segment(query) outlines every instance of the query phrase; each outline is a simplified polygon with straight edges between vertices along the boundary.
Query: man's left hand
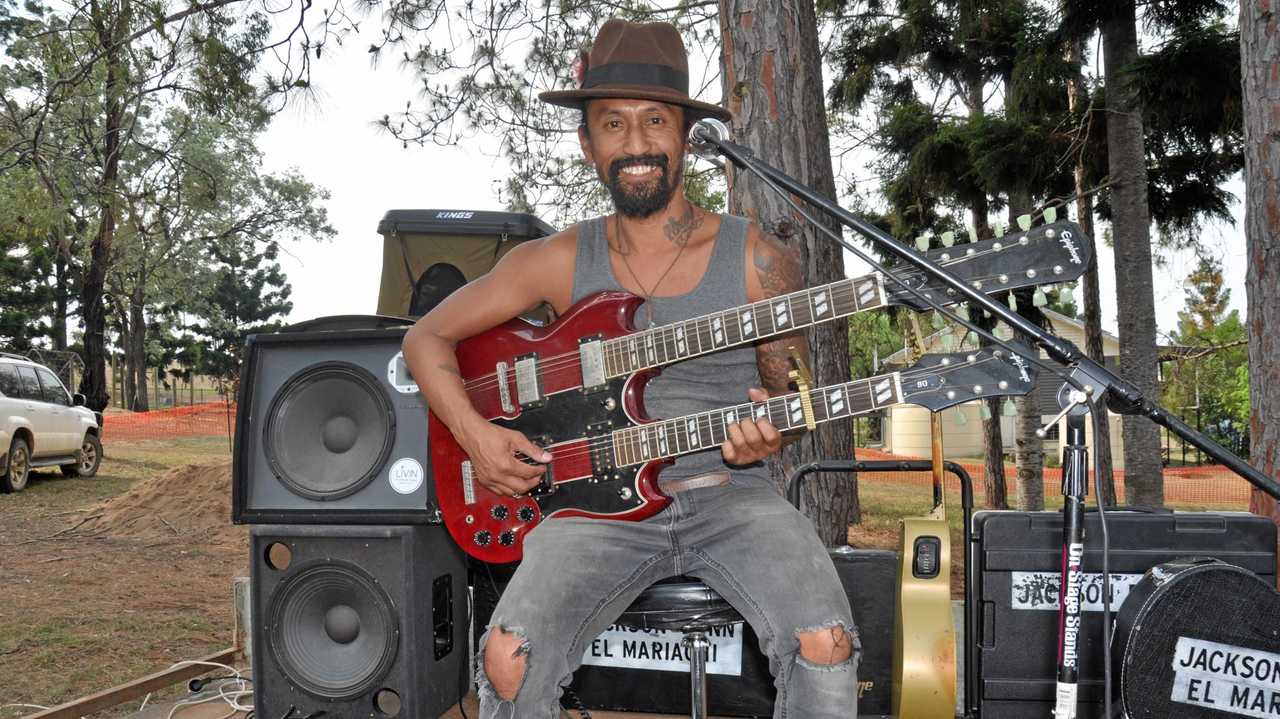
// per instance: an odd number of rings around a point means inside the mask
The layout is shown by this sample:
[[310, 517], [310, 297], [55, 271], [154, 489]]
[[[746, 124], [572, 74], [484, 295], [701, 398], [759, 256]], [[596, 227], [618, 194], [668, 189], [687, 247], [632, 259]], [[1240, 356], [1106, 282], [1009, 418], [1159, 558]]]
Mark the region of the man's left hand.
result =
[[[723, 458], [727, 464], [740, 466], [752, 464], [760, 461], [779, 450], [782, 444], [782, 435], [767, 418], [743, 420], [728, 427], [728, 438], [721, 446]], [[748, 398], [753, 402], [761, 402], [769, 399], [769, 394], [761, 388], [752, 388], [748, 390]]]

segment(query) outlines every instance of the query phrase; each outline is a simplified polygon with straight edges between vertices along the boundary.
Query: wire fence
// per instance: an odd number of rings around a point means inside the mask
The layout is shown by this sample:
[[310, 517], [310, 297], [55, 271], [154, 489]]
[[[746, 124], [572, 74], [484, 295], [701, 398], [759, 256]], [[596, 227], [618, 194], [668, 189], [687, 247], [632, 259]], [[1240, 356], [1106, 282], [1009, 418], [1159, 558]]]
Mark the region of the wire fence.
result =
[[[1163, 471], [1165, 500], [1167, 505], [1179, 508], [1209, 508], [1247, 511], [1249, 504], [1251, 485], [1224, 466], [1207, 464], [1199, 466], [1166, 466]], [[932, 485], [930, 473], [873, 473], [861, 473], [859, 480], [924, 488]], [[974, 484], [975, 506], [985, 506], [984, 484], [985, 468], [981, 463], [958, 461], [970, 475]], [[1047, 500], [1062, 496], [1062, 469], [1047, 467], [1043, 470], [1044, 496]], [[1016, 496], [1018, 477], [1013, 463], [1005, 463], [1005, 479], [1009, 504], [1013, 504]], [[856, 455], [859, 460], [891, 460], [907, 458], [873, 449], [857, 448]], [[1113, 473], [1118, 503], [1125, 502], [1125, 472], [1116, 469]], [[1088, 486], [1090, 497], [1096, 496], [1096, 485], [1094, 475], [1090, 470]], [[958, 481], [948, 474], [946, 481], [948, 489], [959, 490]]]
[[214, 401], [194, 405], [141, 412], [128, 412], [108, 411], [104, 416], [104, 441], [161, 440], [180, 437], [209, 436], [231, 437], [234, 430], [236, 404], [223, 401]]

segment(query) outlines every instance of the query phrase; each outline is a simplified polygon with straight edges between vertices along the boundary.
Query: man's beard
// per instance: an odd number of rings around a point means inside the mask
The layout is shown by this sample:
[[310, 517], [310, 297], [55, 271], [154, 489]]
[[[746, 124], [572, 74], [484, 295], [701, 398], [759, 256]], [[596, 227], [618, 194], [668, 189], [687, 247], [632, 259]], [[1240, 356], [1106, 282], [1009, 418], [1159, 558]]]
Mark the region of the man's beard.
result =
[[[681, 177], [683, 166], [679, 167], [674, 177], [669, 174], [668, 157], [661, 155], [644, 155], [616, 159], [610, 165], [606, 185], [619, 214], [632, 218], [644, 218], [652, 215], [667, 206], [673, 195]], [[628, 186], [624, 186], [621, 176], [623, 168], [638, 165], [653, 165], [661, 171], [659, 177], [652, 181]]]

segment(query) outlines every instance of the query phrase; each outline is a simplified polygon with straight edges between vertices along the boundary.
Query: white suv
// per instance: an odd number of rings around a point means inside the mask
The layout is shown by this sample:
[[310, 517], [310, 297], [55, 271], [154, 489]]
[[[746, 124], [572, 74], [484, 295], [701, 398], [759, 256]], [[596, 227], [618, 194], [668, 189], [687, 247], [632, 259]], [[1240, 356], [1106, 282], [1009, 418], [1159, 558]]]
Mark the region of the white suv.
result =
[[102, 415], [84, 407], [84, 395], [69, 393], [56, 375], [47, 368], [20, 355], [0, 353], [0, 491], [11, 492], [25, 489], [31, 468], [59, 466], [65, 476], [92, 477], [97, 471], [102, 458]]

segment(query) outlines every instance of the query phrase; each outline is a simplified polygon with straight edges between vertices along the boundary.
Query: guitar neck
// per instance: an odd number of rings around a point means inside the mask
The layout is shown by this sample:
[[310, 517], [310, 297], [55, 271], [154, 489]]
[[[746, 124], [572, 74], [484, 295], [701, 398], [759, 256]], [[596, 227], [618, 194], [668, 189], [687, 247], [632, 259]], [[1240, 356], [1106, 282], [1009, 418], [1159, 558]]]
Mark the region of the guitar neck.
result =
[[806, 426], [806, 405], [811, 407], [814, 423], [820, 423], [858, 415], [903, 402], [902, 373], [895, 372], [882, 375], [775, 397], [762, 402], [747, 403], [614, 431], [611, 435], [615, 466], [626, 466], [716, 448], [727, 439], [730, 425], [749, 418], [766, 418], [781, 432]]
[[659, 366], [775, 336], [887, 304], [882, 277], [877, 272], [857, 278], [847, 279], [734, 308], [629, 334], [604, 342], [605, 371], [609, 377], [619, 377], [644, 369]]

